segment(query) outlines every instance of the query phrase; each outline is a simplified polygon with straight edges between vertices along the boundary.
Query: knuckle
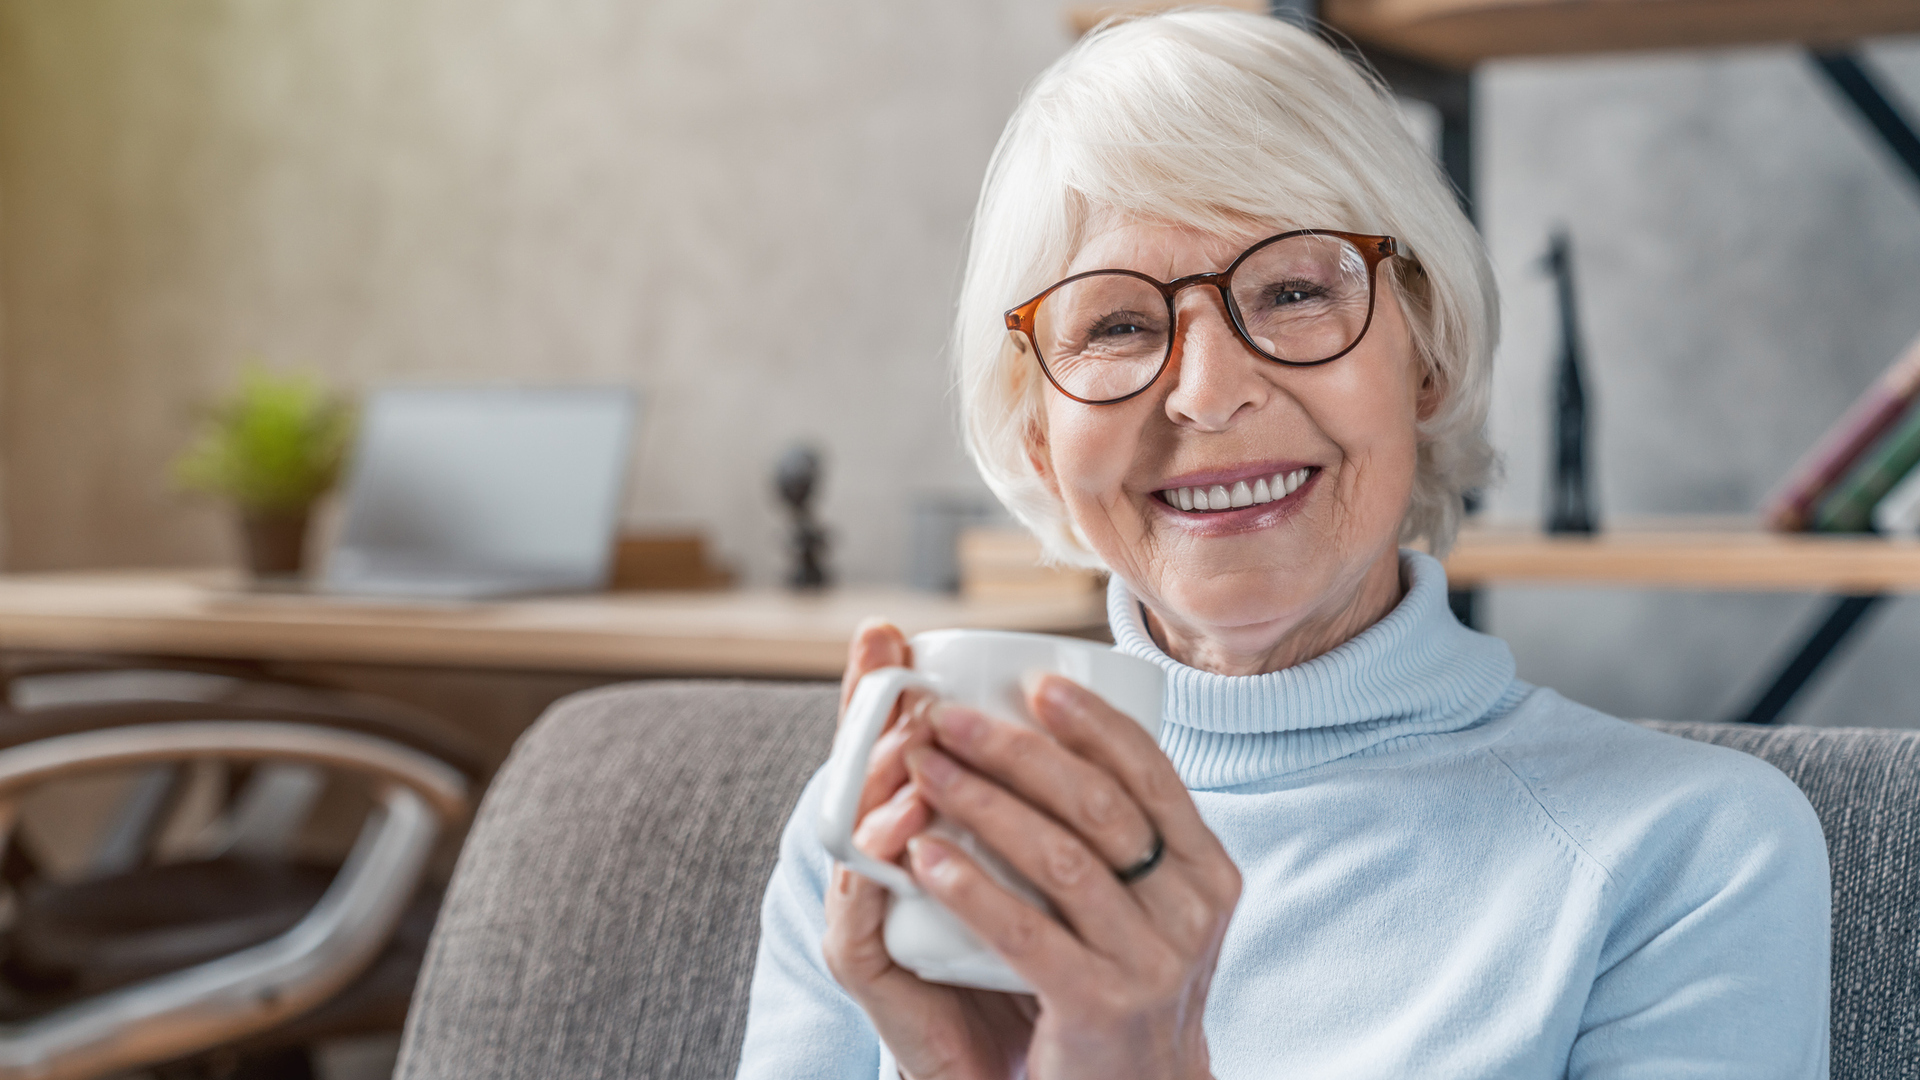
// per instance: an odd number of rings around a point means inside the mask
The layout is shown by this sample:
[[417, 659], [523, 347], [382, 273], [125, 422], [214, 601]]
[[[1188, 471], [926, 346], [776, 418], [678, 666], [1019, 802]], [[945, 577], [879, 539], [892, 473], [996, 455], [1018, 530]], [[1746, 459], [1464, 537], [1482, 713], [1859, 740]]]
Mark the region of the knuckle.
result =
[[1045, 844], [1044, 863], [1048, 877], [1058, 886], [1069, 887], [1078, 885], [1089, 877], [1096, 863], [1092, 855], [1081, 843], [1063, 838], [1057, 838]]
[[1222, 906], [1229, 910], [1236, 906], [1243, 889], [1243, 879], [1237, 868], [1230, 860], [1222, 858], [1206, 876], [1206, 883], [1211, 894], [1219, 899]]
[[1114, 824], [1119, 820], [1121, 804], [1116, 791], [1109, 785], [1103, 782], [1094, 785], [1083, 798], [1081, 804], [1081, 814], [1088, 825], [1095, 828], [1103, 828]]
[[1090, 1003], [1097, 1012], [1107, 1017], [1124, 1017], [1137, 1011], [1138, 1007], [1135, 999], [1136, 987], [1130, 980], [1118, 979], [1110, 979], [1097, 982], [1090, 992]]
[[997, 943], [1003, 954], [1012, 957], [1022, 957], [1031, 955], [1038, 949], [1042, 930], [1037, 919], [1037, 912], [1031, 914], [1023, 912], [1019, 914], [1003, 927], [997, 937]]
[[1007, 758], [1026, 758], [1043, 751], [1047, 738], [1033, 729], [1002, 723], [985, 724], [980, 739], [981, 746], [988, 751]]
[[1204, 941], [1212, 935], [1217, 919], [1215, 908], [1199, 896], [1193, 896], [1180, 903], [1177, 916], [1184, 941]]
[[1186, 966], [1170, 949], [1156, 948], [1149, 951], [1143, 958], [1137, 972], [1139, 990], [1153, 1000], [1163, 1000], [1178, 993], [1185, 982]]
[[1147, 768], [1140, 771], [1138, 779], [1139, 788], [1148, 800], [1156, 802], [1173, 798], [1176, 792], [1181, 796], [1188, 798], [1186, 790], [1172, 773], [1170, 769]]
[[992, 810], [998, 802], [999, 794], [995, 787], [963, 771], [951, 788], [950, 798], [952, 808], [963, 815], [972, 816], [984, 815]]

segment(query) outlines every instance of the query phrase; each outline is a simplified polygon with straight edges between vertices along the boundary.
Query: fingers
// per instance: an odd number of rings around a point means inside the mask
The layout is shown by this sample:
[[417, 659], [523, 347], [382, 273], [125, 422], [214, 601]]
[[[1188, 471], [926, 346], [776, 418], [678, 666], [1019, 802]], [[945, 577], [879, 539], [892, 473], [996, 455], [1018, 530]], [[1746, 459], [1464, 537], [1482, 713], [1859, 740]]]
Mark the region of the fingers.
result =
[[1054, 919], [993, 881], [971, 858], [949, 843], [923, 835], [910, 842], [909, 866], [920, 885], [956, 916], [984, 943], [996, 952], [1042, 996], [1073, 997], [1087, 985], [1110, 980], [1111, 965], [1087, 949]]
[[848, 664], [843, 678], [840, 711], [844, 713], [855, 686], [864, 675], [876, 669], [893, 666], [912, 666], [911, 650], [904, 635], [899, 629], [880, 617], [871, 617], [858, 624], [850, 643]]
[[972, 709], [942, 704], [930, 710], [929, 720], [940, 745], [961, 761], [987, 775], [1052, 816], [1088, 842], [1110, 868], [1120, 869], [1134, 864], [1153, 848], [1155, 828], [1138, 804], [1112, 775], [1070, 750], [1046, 732], [995, 721]]
[[830, 971], [842, 985], [852, 990], [872, 984], [890, 972], [895, 966], [885, 947], [882, 930], [887, 909], [887, 891], [881, 886], [853, 872], [843, 865], [836, 864], [829, 879], [825, 903], [826, 928], [822, 941], [822, 950]]
[[1191, 797], [1165, 754], [1139, 725], [1089, 691], [1062, 677], [1046, 674], [1029, 686], [1028, 700], [1031, 713], [1062, 746], [1112, 776], [1153, 822], [1167, 846], [1166, 860], [1186, 864], [1213, 901], [1230, 906], [1238, 897], [1239, 877], [1221, 843], [1201, 819]]
[[[927, 696], [917, 690], [902, 695], [895, 711], [869, 757], [869, 767], [863, 783], [857, 814], [862, 815], [893, 796], [907, 778], [902, 756], [907, 749], [930, 739], [924, 725], [912, 726], [902, 724], [902, 718], [925, 706]], [[868, 673], [886, 667], [912, 665], [911, 649], [903, 633], [882, 618], [872, 617], [863, 621], [855, 631], [849, 649], [849, 660], [843, 679], [840, 709], [843, 716], [856, 684]]]
[[915, 785], [909, 783], [902, 786], [886, 801], [865, 814], [858, 822], [853, 839], [855, 846], [868, 855], [883, 862], [895, 862], [905, 850], [909, 839], [927, 827], [931, 820], [931, 810]]
[[890, 798], [908, 780], [904, 757], [913, 747], [931, 744], [933, 734], [925, 715], [932, 702], [931, 696], [917, 689], [911, 689], [902, 695], [895, 712], [870, 753], [857, 813], [862, 814]]
[[989, 779], [962, 766], [935, 748], [916, 749], [909, 758], [914, 784], [937, 812], [977, 835], [1050, 900], [1079, 938], [1099, 954], [1116, 957], [1137, 952], [1156, 934], [1140, 904], [1117, 879], [1109, 866], [1074, 832]]

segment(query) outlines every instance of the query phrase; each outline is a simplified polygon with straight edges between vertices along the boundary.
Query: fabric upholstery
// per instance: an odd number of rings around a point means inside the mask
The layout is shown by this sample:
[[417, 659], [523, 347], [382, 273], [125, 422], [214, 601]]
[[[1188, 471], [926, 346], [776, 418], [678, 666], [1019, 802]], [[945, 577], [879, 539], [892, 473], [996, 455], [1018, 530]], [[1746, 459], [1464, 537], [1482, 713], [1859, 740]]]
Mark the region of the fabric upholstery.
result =
[[1752, 726], [1738, 724], [1649, 722], [1648, 727], [1745, 751], [1773, 764], [1802, 788], [1820, 818], [1829, 850], [1833, 887], [1832, 1078], [1836, 1080], [1920, 1080], [1920, 731]]
[[406, 1080], [574, 1080], [731, 1077], [739, 1056], [762, 897], [783, 826], [806, 780], [830, 750], [838, 692], [830, 685], [656, 682], [603, 689], [569, 698], [554, 707], [519, 743], [487, 794], [458, 864], [415, 995], [396, 1077]]
[[[489, 790], [458, 867], [418, 986], [396, 1077], [400, 1080], [570, 1080], [731, 1077], [737, 1062], [757, 933], [760, 900], [791, 804], [830, 747], [837, 691], [828, 685], [664, 681], [603, 689], [560, 702], [525, 736]], [[1833, 1079], [1920, 1080], [1920, 864], [1920, 732], [1651, 722], [1649, 727], [1755, 754], [1779, 768], [1806, 792], [1823, 824], [1834, 869]]]

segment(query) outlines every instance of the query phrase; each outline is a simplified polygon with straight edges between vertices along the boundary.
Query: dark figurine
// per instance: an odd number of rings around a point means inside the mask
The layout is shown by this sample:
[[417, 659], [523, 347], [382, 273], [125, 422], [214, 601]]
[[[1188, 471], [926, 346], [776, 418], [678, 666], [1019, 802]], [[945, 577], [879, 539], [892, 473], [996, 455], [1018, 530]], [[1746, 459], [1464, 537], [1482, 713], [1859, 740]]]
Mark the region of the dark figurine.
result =
[[796, 446], [782, 455], [776, 469], [776, 487], [791, 516], [792, 528], [789, 545], [793, 561], [787, 580], [788, 586], [798, 589], [820, 589], [830, 582], [825, 566], [828, 533], [814, 519], [811, 503], [819, 485], [821, 466], [819, 455], [810, 447]]
[[1588, 467], [1588, 408], [1582, 372], [1583, 356], [1577, 321], [1570, 239], [1564, 228], [1553, 234], [1543, 266], [1555, 276], [1561, 331], [1561, 351], [1556, 380], [1554, 424], [1554, 465], [1546, 530], [1555, 534], [1592, 534], [1598, 526]]

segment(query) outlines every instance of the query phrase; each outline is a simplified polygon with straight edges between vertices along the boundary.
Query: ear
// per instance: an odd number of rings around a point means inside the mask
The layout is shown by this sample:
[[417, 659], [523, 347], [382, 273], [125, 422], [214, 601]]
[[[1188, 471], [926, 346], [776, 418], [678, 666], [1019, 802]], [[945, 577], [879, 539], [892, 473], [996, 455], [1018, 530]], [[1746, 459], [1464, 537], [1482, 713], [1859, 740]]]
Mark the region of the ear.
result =
[[1024, 434], [1024, 441], [1028, 460], [1035, 473], [1055, 499], [1061, 498], [1057, 477], [1051, 466], [1050, 444], [1043, 424], [1038, 417], [1029, 421]]
[[1444, 386], [1437, 372], [1416, 358], [1420, 377], [1415, 393], [1415, 409], [1417, 421], [1424, 423], [1437, 413], [1446, 400], [1447, 394]]

